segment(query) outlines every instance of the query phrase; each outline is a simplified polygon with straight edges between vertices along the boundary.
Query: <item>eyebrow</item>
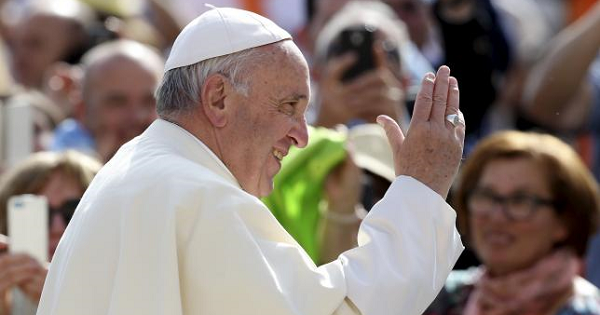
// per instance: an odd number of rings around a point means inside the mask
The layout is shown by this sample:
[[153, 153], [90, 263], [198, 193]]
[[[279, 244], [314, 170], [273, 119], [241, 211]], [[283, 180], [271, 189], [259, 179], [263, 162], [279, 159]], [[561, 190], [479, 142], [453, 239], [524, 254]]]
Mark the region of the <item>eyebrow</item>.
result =
[[305, 95], [303, 94], [299, 94], [295, 93], [290, 96], [285, 97], [284, 100], [290, 100], [288, 99], [297, 100], [308, 100], [308, 97]]
[[307, 95], [298, 93], [294, 93], [290, 95], [280, 98], [269, 97], [270, 101], [274, 105], [280, 106], [278, 105], [285, 102], [293, 101], [295, 101], [306, 100], [308, 104], [309, 103], [307, 107], [310, 106], [310, 103]]

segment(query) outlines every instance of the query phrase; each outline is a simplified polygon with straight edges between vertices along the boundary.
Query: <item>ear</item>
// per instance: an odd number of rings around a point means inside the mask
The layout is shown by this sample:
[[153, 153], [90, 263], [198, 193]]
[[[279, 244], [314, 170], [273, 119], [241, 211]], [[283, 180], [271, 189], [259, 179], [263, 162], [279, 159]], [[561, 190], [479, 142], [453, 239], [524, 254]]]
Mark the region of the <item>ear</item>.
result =
[[227, 123], [227, 108], [224, 100], [230, 91], [228, 79], [219, 74], [213, 74], [207, 78], [201, 90], [201, 107], [210, 122], [216, 127], [224, 127]]

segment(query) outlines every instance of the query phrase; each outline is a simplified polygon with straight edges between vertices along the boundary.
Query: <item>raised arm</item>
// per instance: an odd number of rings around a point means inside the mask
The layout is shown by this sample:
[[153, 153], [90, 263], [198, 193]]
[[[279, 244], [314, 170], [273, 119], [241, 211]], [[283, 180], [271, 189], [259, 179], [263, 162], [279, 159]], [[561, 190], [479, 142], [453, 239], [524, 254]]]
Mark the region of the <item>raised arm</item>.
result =
[[[457, 81], [449, 76], [450, 70], [443, 65], [436, 75], [429, 74], [424, 78], [415, 106], [413, 117], [406, 138], [394, 121], [390, 117], [381, 116], [378, 121], [384, 126], [393, 150], [397, 177], [381, 202], [374, 206], [361, 225], [358, 240], [359, 247], [340, 255], [347, 285], [347, 297], [362, 314], [384, 314], [401, 312], [405, 314], [421, 314], [437, 295], [463, 248], [455, 226], [456, 214], [444, 201], [461, 160], [465, 128], [458, 104], [459, 94]], [[448, 115], [459, 115], [450, 123]]]
[[551, 41], [545, 54], [533, 66], [526, 83], [524, 94], [524, 111], [533, 119], [547, 126], [561, 130], [580, 127], [585, 122], [590, 106], [590, 86], [587, 80], [588, 68], [598, 54], [600, 46], [600, 3], [598, 3], [582, 18], [563, 30]]

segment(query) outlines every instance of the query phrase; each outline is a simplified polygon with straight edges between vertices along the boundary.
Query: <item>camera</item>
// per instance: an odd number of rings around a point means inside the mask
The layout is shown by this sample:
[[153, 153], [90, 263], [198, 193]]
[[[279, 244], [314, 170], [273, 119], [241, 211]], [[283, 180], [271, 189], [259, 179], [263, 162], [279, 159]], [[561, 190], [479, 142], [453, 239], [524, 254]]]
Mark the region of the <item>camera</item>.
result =
[[[337, 37], [335, 37], [330, 46], [327, 53], [327, 59], [345, 54], [346, 53], [352, 51], [356, 54], [357, 58], [356, 62], [342, 75], [342, 81], [347, 82], [364, 73], [376, 67], [376, 63], [373, 49], [376, 38], [376, 34], [378, 30], [375, 26], [364, 24], [346, 28], [339, 33]], [[395, 67], [400, 67], [400, 58], [398, 45], [388, 39], [384, 39], [381, 43], [382, 48], [388, 61]]]
[[333, 41], [328, 52], [328, 58], [339, 56], [348, 52], [353, 51], [357, 56], [356, 62], [343, 74], [342, 79], [343, 83], [349, 81], [363, 73], [371, 69], [375, 68], [375, 57], [373, 53], [373, 45], [375, 38], [375, 34], [376, 28], [368, 25], [362, 25], [354, 27], [347, 28], [340, 32], [338, 35]]

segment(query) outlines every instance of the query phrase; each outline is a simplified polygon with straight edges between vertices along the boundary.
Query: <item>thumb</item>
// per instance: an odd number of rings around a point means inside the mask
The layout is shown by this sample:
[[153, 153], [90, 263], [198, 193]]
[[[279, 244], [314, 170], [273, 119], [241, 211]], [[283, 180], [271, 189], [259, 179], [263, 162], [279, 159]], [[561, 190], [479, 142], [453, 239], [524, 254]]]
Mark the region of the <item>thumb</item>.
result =
[[405, 137], [402, 131], [396, 121], [386, 115], [381, 115], [377, 117], [377, 123], [382, 126], [386, 134], [387, 138], [392, 150], [396, 174], [398, 176], [399, 166], [399, 157], [400, 149], [404, 141]]

